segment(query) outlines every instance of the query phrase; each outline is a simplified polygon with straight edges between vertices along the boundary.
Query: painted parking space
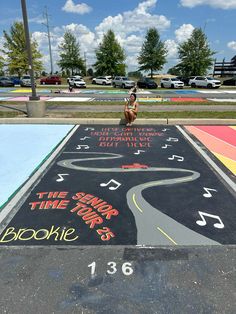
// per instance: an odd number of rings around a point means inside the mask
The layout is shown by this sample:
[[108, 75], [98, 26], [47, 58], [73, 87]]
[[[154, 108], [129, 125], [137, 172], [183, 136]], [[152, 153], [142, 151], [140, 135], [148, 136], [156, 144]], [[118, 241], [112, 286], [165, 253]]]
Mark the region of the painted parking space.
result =
[[0, 174], [0, 210], [4, 204], [26, 180], [28, 180], [32, 173], [54, 149], [67, 134], [73, 126], [65, 125], [0, 125], [0, 133], [1, 151], [0, 155], [1, 159]]
[[191, 133], [207, 147], [231, 172], [236, 176], [236, 126], [187, 126], [186, 129]]
[[236, 236], [234, 231], [236, 226], [235, 197], [236, 188], [234, 182], [226, 176], [220, 177], [217, 169], [205, 159], [204, 155], [192, 145], [184, 127], [142, 126], [124, 127], [96, 126], [79, 126], [52, 162], [39, 177], [34, 185], [14, 207], [15, 215], [7, 220], [7, 225], [1, 230], [0, 241], [2, 245], [138, 245], [199, 245], [236, 244]]

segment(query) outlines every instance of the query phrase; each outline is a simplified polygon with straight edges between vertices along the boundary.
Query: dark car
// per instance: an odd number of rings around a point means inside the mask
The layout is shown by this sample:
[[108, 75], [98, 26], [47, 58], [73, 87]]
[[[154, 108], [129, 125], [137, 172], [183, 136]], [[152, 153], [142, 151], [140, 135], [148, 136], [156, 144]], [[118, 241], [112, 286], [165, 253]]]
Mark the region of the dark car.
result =
[[143, 78], [142, 78], [137, 82], [137, 86], [140, 88], [147, 88], [154, 89], [158, 87], [158, 86], [155, 81], [149, 78], [145, 77]]
[[9, 77], [12, 82], [16, 85], [20, 85], [21, 83], [21, 79], [19, 77], [15, 76], [11, 76]]
[[14, 82], [13, 82], [7, 77], [0, 77], [0, 86], [3, 87], [13, 87], [15, 86]]
[[232, 77], [234, 78], [228, 79], [223, 81], [223, 85], [230, 86], [236, 86], [236, 77]]
[[190, 79], [194, 79], [195, 76], [193, 76], [187, 77], [179, 76], [177, 78], [184, 83], [185, 86], [189, 86], [189, 83]]
[[40, 84], [43, 85], [47, 84], [48, 85], [61, 85], [61, 78], [58, 76], [48, 76], [50, 77], [42, 78], [40, 80]]

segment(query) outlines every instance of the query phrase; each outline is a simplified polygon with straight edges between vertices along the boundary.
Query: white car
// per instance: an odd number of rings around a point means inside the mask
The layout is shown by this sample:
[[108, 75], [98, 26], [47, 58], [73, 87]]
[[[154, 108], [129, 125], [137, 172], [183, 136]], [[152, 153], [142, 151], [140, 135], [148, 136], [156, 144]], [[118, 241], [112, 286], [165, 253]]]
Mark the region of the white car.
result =
[[77, 76], [72, 76], [68, 78], [67, 77], [67, 82], [68, 84], [73, 86], [73, 83], [75, 79], [82, 79], [82, 76], [76, 75]]
[[92, 84], [107, 85], [111, 85], [112, 79], [112, 77], [110, 76], [100, 76], [96, 78], [93, 78], [92, 83]]
[[164, 88], [182, 88], [184, 87], [184, 83], [177, 78], [163, 78], [160, 83], [161, 83], [161, 87]]
[[76, 87], [79, 88], [86, 88], [86, 84], [84, 80], [82, 79], [74, 79], [72, 84], [71, 82], [70, 85], [71, 86], [72, 86], [76, 88]]
[[112, 81], [113, 88], [114, 87], [127, 88], [131, 88], [135, 86], [135, 82], [131, 80], [130, 81], [128, 77], [119, 76], [115, 77]]
[[31, 79], [29, 75], [25, 75], [21, 77], [21, 79], [20, 83], [21, 87], [31, 87]]
[[215, 88], [219, 88], [221, 85], [221, 81], [217, 80], [213, 79], [215, 78], [204, 76], [197, 76], [192, 79], [190, 79], [189, 84], [192, 88], [198, 87]]

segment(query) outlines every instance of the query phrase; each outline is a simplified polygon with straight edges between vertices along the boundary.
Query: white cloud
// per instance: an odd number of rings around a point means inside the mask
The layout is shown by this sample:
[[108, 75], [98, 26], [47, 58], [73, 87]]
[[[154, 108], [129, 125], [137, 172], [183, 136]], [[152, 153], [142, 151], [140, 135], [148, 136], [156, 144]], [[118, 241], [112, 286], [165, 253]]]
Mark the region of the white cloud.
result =
[[218, 8], [227, 10], [228, 9], [236, 9], [236, 0], [181, 0], [180, 2], [182, 6], [191, 8], [202, 5], [206, 5], [210, 6], [214, 8]]
[[178, 28], [175, 32], [177, 42], [180, 43], [181, 43], [189, 39], [194, 29], [194, 27], [190, 24], [184, 24]]
[[97, 33], [101, 35], [111, 29], [117, 34], [117, 33], [122, 37], [124, 37], [131, 33], [138, 33], [143, 34], [148, 28], [155, 27], [161, 32], [165, 30], [170, 27], [170, 21], [166, 17], [162, 15], [150, 14], [150, 9], [155, 7], [157, 0], [147, 0], [142, 2], [132, 11], [126, 11], [115, 16], [109, 16], [104, 19], [95, 29]]
[[62, 8], [63, 11], [70, 13], [75, 13], [83, 15], [84, 14], [91, 12], [92, 8], [87, 5], [88, 4], [82, 3], [75, 4], [73, 0], [67, 0], [65, 4]]
[[[84, 25], [73, 23], [56, 27], [51, 30], [51, 37], [54, 62], [54, 68], [57, 68], [56, 63], [59, 57], [58, 45], [63, 41], [63, 36], [66, 30], [70, 30], [79, 42], [81, 55], [83, 57], [86, 52], [87, 64], [90, 68], [95, 62], [95, 51], [102, 39], [104, 34], [110, 29], [114, 31], [116, 38], [125, 51], [126, 57], [126, 63], [128, 66], [128, 70], [134, 70], [138, 68], [137, 58], [143, 43], [147, 29], [153, 27], [157, 28], [160, 33], [168, 29], [171, 23], [165, 16], [161, 15], [151, 14], [151, 10], [155, 8], [157, 0], [147, 0], [139, 3], [133, 10], [122, 12], [114, 16], [107, 16], [93, 31]], [[35, 32], [34, 37], [39, 44], [39, 47], [44, 56], [49, 54], [48, 39], [45, 32]], [[47, 57], [44, 57], [44, 62], [46, 69], [50, 68]], [[169, 55], [173, 55], [173, 51], [172, 53]]]
[[42, 16], [40, 15], [33, 18], [30, 18], [29, 21], [30, 23], [34, 23], [39, 24], [45, 23], [45, 18]]
[[175, 40], [166, 40], [165, 43], [165, 47], [167, 50], [167, 58], [170, 59], [174, 59], [178, 58], [178, 45]]
[[232, 41], [227, 44], [228, 48], [232, 49], [232, 50], [236, 51], [236, 41]]
[[47, 33], [45, 32], [41, 32], [35, 31], [37, 32], [32, 33], [32, 39], [36, 41], [37, 42], [39, 47], [41, 47], [47, 44], [48, 44], [48, 40]]

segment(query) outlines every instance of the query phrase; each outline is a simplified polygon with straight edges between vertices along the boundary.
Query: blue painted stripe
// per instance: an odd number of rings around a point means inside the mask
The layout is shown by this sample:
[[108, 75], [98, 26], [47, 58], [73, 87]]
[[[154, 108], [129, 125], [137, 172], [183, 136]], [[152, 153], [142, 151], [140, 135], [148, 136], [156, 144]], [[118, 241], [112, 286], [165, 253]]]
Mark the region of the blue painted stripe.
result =
[[4, 204], [13, 193], [28, 179], [31, 174], [44, 159], [61, 141], [74, 126], [69, 125], [0, 125], [0, 141], [1, 145], [0, 158], [0, 207]]

